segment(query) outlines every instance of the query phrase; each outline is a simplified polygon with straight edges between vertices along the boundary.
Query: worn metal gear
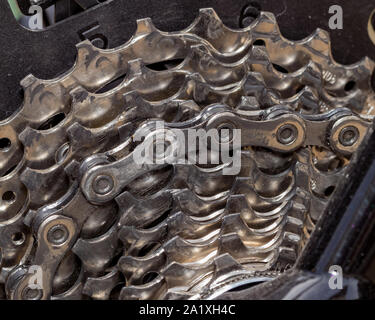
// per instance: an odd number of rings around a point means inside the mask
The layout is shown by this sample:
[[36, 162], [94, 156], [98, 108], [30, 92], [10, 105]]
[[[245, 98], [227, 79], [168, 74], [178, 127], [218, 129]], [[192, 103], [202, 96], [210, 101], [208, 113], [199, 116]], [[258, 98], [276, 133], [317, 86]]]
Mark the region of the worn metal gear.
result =
[[[118, 48], [105, 50], [94, 47], [89, 41], [79, 42], [76, 61], [72, 69], [55, 79], [41, 80], [29, 75], [21, 83], [25, 93], [23, 104], [13, 116], [0, 122], [0, 289], [11, 299], [213, 299], [222, 293], [246, 284], [252, 285], [273, 279], [295, 264], [318, 220], [322, 216], [339, 181], [346, 178], [360, 147], [372, 131], [375, 100], [370, 81], [375, 65], [368, 57], [350, 67], [336, 63], [331, 56], [329, 36], [324, 30], [318, 30], [304, 40], [291, 42], [281, 35], [273, 14], [264, 12], [246, 28], [238, 30], [227, 29], [212, 9], [202, 9], [194, 22], [184, 30], [169, 33], [158, 30], [149, 18], [137, 21], [137, 31], [129, 41]], [[237, 133], [241, 144], [230, 152], [241, 160], [236, 175], [224, 175], [223, 169], [234, 165], [232, 156], [230, 161], [223, 159], [212, 144], [205, 145], [212, 151], [209, 163], [184, 161], [189, 144], [183, 145], [183, 155], [175, 152], [181, 147], [173, 134], [178, 130], [186, 140], [191, 129], [207, 132], [213, 129], [220, 133], [218, 145], [233, 141]], [[145, 148], [160, 131], [166, 140], [173, 162], [140, 164], [134, 160], [134, 153]], [[135, 138], [144, 135], [143, 141]]]

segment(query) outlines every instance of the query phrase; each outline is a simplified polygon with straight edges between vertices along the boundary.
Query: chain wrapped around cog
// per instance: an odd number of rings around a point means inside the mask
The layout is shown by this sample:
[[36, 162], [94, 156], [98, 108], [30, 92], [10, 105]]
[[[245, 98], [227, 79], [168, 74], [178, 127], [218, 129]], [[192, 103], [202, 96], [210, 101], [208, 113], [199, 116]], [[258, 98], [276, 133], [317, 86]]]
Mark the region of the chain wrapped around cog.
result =
[[[291, 42], [281, 35], [273, 14], [264, 12], [248, 27], [236, 31], [226, 27], [212, 9], [202, 9], [194, 22], [187, 29], [170, 33], [159, 31], [148, 18], [137, 21], [136, 33], [126, 44], [106, 51], [95, 47], [88, 41], [79, 42], [76, 61], [72, 69], [55, 79], [41, 80], [29, 75], [20, 83], [24, 90], [24, 103], [14, 115], [0, 122], [0, 296], [9, 299], [212, 299], [224, 292], [242, 286], [271, 280], [294, 265], [315, 227], [339, 181], [345, 179], [360, 146], [372, 130], [375, 101], [371, 80], [375, 65], [368, 57], [349, 67], [336, 63], [331, 56], [329, 35], [320, 29], [305, 39]], [[135, 140], [136, 135], [147, 128], [152, 136], [162, 121], [165, 135], [178, 128], [186, 137], [190, 129], [240, 129], [241, 143], [238, 153], [242, 163], [237, 175], [224, 175], [222, 168], [232, 165], [219, 157], [215, 165], [174, 162], [170, 164], [154, 164], [140, 165], [134, 162], [134, 152], [148, 142]], [[35, 282], [35, 274], [29, 270], [41, 270], [40, 279]], [[170, 145], [178, 148], [172, 138]]]

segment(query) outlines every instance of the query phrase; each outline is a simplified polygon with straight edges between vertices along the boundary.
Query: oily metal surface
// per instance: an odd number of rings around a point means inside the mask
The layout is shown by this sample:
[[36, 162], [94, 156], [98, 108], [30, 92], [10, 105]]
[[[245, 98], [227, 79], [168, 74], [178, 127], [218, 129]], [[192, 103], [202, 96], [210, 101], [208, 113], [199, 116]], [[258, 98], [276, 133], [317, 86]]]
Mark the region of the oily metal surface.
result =
[[[158, 27], [166, 31], [178, 30], [187, 26], [195, 18], [200, 7], [213, 7], [227, 25], [233, 28], [242, 27], [251, 20], [254, 15], [254, 9], [248, 8], [248, 1], [244, 0], [229, 1], [191, 0], [187, 3], [183, 0], [176, 0], [172, 3], [165, 0], [159, 0], [150, 4], [141, 0], [115, 0], [108, 1], [39, 32], [32, 32], [19, 25], [15, 20], [7, 1], [0, 2], [0, 46], [2, 50], [2, 63], [0, 67], [2, 76], [0, 90], [0, 118], [4, 119], [17, 109], [22, 101], [22, 97], [19, 86], [20, 81], [29, 73], [34, 74], [43, 79], [48, 79], [66, 71], [73, 63], [76, 52], [74, 45], [79, 41], [87, 38], [92, 40], [102, 47], [113, 48], [123, 43], [129, 39], [135, 30], [135, 20], [145, 17], [151, 17]], [[333, 5], [340, 5], [343, 9], [344, 29], [331, 30], [333, 56], [341, 63], [352, 64], [366, 55], [375, 60], [374, 45], [369, 36], [368, 22], [375, 5], [369, 0], [359, 0], [354, 3], [346, 0], [320, 0], [319, 6], [310, 1], [295, 1], [263, 0], [250, 2], [255, 3], [265, 11], [272, 11], [278, 19], [283, 34], [288, 38], [295, 40], [304, 38], [318, 27], [327, 29], [330, 16], [329, 7]], [[23, 13], [27, 14], [28, 8], [23, 7]], [[250, 13], [250, 18], [246, 15]]]
[[[271, 280], [294, 265], [325, 209], [339, 181], [347, 178], [357, 151], [372, 131], [374, 95], [370, 81], [375, 62], [367, 58], [349, 66], [340, 65], [332, 59], [328, 32], [318, 30], [303, 40], [293, 42], [282, 37], [273, 14], [265, 12], [244, 29], [230, 29], [223, 24], [213, 9], [200, 9], [198, 17], [184, 30], [169, 33], [158, 30], [149, 18], [137, 20], [137, 31], [127, 43], [110, 50], [97, 49], [87, 40], [77, 44], [77, 58], [73, 67], [55, 79], [42, 80], [30, 75], [21, 82], [25, 92], [24, 102], [18, 112], [1, 122], [0, 192], [1, 196], [0, 217], [0, 284], [8, 299], [211, 299], [237, 286]], [[173, 152], [182, 148], [174, 135], [177, 129], [186, 140], [191, 130], [212, 131], [227, 129], [233, 140], [240, 137], [240, 146], [233, 147], [231, 160], [226, 159], [210, 144], [211, 156], [209, 164], [182, 161], [189, 152], [188, 143], [183, 148], [183, 155]], [[161, 134], [167, 140], [173, 161], [165, 163], [138, 164], [133, 156]], [[224, 175], [222, 169], [234, 166], [234, 155], [241, 160], [236, 174]], [[38, 281], [30, 270], [40, 270]], [[223, 145], [223, 137], [218, 137], [219, 146]]]

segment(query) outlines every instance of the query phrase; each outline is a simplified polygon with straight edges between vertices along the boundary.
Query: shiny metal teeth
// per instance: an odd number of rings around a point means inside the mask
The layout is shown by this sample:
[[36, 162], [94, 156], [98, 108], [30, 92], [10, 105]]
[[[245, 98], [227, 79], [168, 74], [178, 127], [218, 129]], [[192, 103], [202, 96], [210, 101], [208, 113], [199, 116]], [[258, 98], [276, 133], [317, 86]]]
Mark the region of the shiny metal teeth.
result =
[[[70, 99], [69, 94], [70, 90], [77, 86], [81, 86], [93, 92], [97, 91], [107, 83], [126, 73], [128, 69], [127, 62], [133, 59], [140, 58], [147, 64], [178, 58], [186, 58], [191, 47], [195, 45], [205, 46], [212, 55], [220, 61], [227, 60], [228, 54], [235, 63], [252, 49], [251, 44], [258, 40], [263, 41], [272, 63], [285, 68], [290, 72], [294, 72], [306, 66], [310, 60], [320, 65], [322, 76], [328, 84], [328, 90], [333, 94], [333, 98], [348, 96], [345, 101], [359, 112], [361, 107], [367, 110], [371, 108], [367, 105], [374, 99], [368, 80], [374, 69], [374, 63], [368, 59], [348, 67], [337, 64], [331, 57], [329, 43], [329, 35], [320, 29], [305, 39], [298, 42], [291, 42], [282, 37], [274, 16], [270, 13], [262, 13], [258, 19], [250, 26], [242, 30], [232, 30], [224, 26], [216, 14], [212, 9], [201, 9], [200, 14], [190, 27], [178, 33], [164, 33], [157, 30], [149, 19], [139, 20], [136, 33], [127, 43], [116, 49], [104, 50], [93, 47], [89, 41], [85, 41], [77, 45], [78, 50], [76, 63], [70, 71], [53, 80], [40, 80], [30, 75], [22, 81], [22, 85], [25, 89], [25, 102], [17, 115], [5, 120], [1, 125], [1, 130], [11, 141], [11, 149], [7, 150], [6, 159], [14, 158], [14, 154], [20, 147], [16, 136], [27, 125], [35, 128], [45, 122], [53, 115], [67, 111]], [[348, 95], [344, 88], [348, 82], [354, 83], [355, 90]], [[367, 103], [356, 96], [368, 97]], [[35, 110], [39, 112], [37, 118]], [[229, 44], [224, 44], [227, 39]], [[205, 26], [209, 29], [204, 30]]]
[[[137, 31], [129, 41], [118, 48], [102, 50], [85, 41], [77, 45], [77, 58], [72, 68], [56, 79], [42, 80], [29, 75], [21, 83], [25, 93], [24, 102], [15, 115], [0, 122], [0, 248], [0, 281], [9, 299], [209, 299], [243, 284], [270, 281], [294, 264], [326, 208], [338, 182], [347, 176], [360, 146], [372, 131], [375, 97], [369, 81], [375, 66], [368, 58], [349, 66], [340, 65], [331, 57], [329, 35], [320, 29], [301, 41], [288, 41], [281, 34], [273, 14], [264, 12], [248, 27], [238, 30], [227, 28], [212, 9], [202, 9], [194, 22], [184, 30], [169, 33], [158, 30], [149, 18], [137, 20]], [[214, 153], [213, 158], [220, 164], [182, 163], [138, 168], [130, 161], [133, 151], [143, 143], [135, 141], [134, 135], [144, 129], [154, 129], [157, 120], [163, 122], [166, 128], [183, 130], [219, 128], [230, 123], [241, 130], [241, 147], [237, 151], [241, 157], [241, 170], [234, 176], [223, 176], [221, 169], [229, 165]], [[101, 173], [117, 166], [118, 170], [112, 177], [119, 187], [102, 198], [91, 191], [91, 173]], [[30, 291], [28, 286], [30, 265], [46, 270], [40, 290]], [[295, 141], [284, 144], [279, 131], [286, 125], [297, 127]]]

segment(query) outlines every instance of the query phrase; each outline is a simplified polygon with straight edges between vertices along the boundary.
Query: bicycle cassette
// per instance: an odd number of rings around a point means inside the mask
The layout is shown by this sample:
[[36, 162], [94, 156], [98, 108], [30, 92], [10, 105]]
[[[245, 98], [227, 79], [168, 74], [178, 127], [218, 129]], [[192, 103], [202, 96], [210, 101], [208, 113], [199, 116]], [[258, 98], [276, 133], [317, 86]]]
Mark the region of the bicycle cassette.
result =
[[54, 79], [42, 80], [30, 74], [21, 81], [25, 99], [18, 111], [0, 123], [0, 295], [7, 299], [101, 299], [212, 299], [244, 285], [255, 285], [273, 280], [294, 267], [326, 209], [338, 184], [347, 179], [361, 148], [373, 131], [375, 94], [370, 84], [375, 65], [368, 57], [353, 65], [340, 65], [331, 57], [329, 33], [319, 29], [303, 40], [291, 41], [282, 37], [273, 13], [263, 12], [244, 29], [230, 29], [224, 25], [213, 9], [200, 9], [198, 17], [185, 30], [164, 32], [157, 29], [149, 18], [138, 20], [136, 32], [129, 41], [114, 49], [100, 49], [87, 40], [78, 43], [76, 60], [72, 68]]

